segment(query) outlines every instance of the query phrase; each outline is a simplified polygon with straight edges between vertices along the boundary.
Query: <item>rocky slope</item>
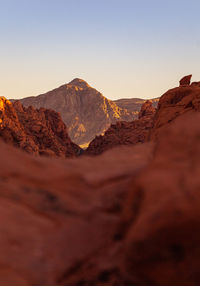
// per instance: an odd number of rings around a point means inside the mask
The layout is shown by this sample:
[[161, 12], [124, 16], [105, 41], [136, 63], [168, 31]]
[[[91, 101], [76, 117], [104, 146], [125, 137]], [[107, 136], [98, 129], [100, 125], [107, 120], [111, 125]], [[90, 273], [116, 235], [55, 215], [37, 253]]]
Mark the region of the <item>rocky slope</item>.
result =
[[156, 110], [152, 105], [152, 101], [146, 101], [142, 106], [139, 115], [139, 119], [131, 122], [127, 122], [123, 121], [112, 124], [102, 137], [102, 135], [96, 137], [89, 145], [84, 154], [91, 155], [98, 155], [107, 150], [116, 146], [121, 145], [130, 145], [139, 143], [143, 143], [147, 141], [150, 130], [153, 128], [153, 121]]
[[[65, 160], [33, 157], [0, 141], [0, 221], [0, 285], [13, 286], [57, 286], [156, 286], [195, 286], [200, 285], [200, 244], [200, 179], [199, 175], [200, 165], [200, 116], [198, 108], [199, 87], [193, 85], [189, 97], [193, 99], [187, 108], [189, 112], [183, 112], [185, 105], [181, 107], [177, 98], [182, 97], [182, 87], [174, 93], [166, 107], [171, 106], [176, 114], [176, 105], [180, 113], [169, 124], [165, 120], [167, 128], [158, 131], [156, 142], [147, 143], [131, 146], [114, 148], [97, 157], [83, 157]], [[166, 94], [162, 99], [168, 102]]]
[[32, 107], [24, 108], [20, 102], [16, 102], [13, 104], [9, 101], [2, 97], [0, 97], [0, 136], [4, 141], [22, 149], [29, 153], [37, 155], [56, 156], [60, 156], [67, 157], [74, 156], [78, 155], [80, 151], [80, 147], [73, 143], [70, 139], [67, 133], [67, 129], [60, 116], [56, 111], [41, 108], [38, 110]]
[[106, 98], [99, 92], [95, 89], [91, 87], [84, 81], [80, 79], [74, 79], [73, 81], [49, 92], [38, 96], [25, 98], [21, 100], [22, 104], [27, 107], [31, 105], [37, 108], [41, 107], [53, 109], [61, 114], [63, 120], [68, 128], [69, 135], [73, 142], [80, 145], [87, 145], [95, 136], [104, 133], [112, 123], [123, 120], [127, 121], [131, 121], [135, 116], [134, 112], [121, 108], [111, 101]]

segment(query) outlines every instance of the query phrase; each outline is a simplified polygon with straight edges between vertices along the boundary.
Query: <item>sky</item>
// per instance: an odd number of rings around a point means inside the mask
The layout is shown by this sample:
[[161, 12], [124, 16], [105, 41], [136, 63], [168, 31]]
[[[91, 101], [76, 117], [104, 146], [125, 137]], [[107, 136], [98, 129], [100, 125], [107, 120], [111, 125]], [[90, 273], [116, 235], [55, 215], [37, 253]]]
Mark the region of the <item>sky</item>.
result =
[[199, 0], [108, 0], [0, 0], [0, 95], [9, 98], [20, 98], [37, 95], [46, 92], [69, 82], [75, 78], [82, 78], [110, 99], [139, 97], [140, 98], [152, 98], [161, 96], [165, 91], [178, 85], [180, 78], [188, 74], [193, 74], [193, 81], [200, 81], [200, 20], [199, 16], [200, 6]]

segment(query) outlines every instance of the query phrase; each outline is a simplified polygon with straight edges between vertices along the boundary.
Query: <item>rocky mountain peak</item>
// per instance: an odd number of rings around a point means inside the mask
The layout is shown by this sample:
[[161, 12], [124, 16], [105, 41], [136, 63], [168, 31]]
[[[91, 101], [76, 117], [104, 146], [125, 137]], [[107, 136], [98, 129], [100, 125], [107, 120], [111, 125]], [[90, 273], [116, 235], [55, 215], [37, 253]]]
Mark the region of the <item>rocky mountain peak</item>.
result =
[[95, 137], [97, 135], [103, 134], [111, 125], [117, 121], [132, 121], [135, 115], [134, 113], [123, 108], [118, 107], [115, 103], [105, 97], [93, 87], [90, 87], [88, 83], [81, 79], [75, 78], [71, 82], [51, 91], [41, 95], [20, 100], [25, 107], [32, 106], [39, 109], [41, 107], [54, 110], [60, 113], [64, 122], [68, 128], [69, 135], [73, 142], [83, 147], [87, 146]]
[[90, 85], [85, 81], [81, 79], [77, 78], [73, 79], [70, 83], [67, 84], [70, 85], [81, 88], [85, 89], [86, 88], [90, 88]]

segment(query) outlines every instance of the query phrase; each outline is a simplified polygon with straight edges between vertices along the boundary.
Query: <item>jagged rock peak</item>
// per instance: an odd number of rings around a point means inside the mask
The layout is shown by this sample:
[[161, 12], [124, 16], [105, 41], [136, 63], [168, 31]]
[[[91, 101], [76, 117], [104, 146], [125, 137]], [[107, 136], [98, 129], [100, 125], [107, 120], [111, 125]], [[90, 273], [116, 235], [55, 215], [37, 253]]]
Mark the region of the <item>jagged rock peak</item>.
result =
[[193, 75], [188, 75], [184, 77], [179, 81], [180, 85], [180, 86], [189, 85], [190, 85], [191, 80], [192, 76]]
[[91, 86], [85, 81], [81, 79], [77, 78], [76, 78], [74, 79], [69, 83], [68, 84], [68, 85], [72, 85], [80, 88], [87, 88]]

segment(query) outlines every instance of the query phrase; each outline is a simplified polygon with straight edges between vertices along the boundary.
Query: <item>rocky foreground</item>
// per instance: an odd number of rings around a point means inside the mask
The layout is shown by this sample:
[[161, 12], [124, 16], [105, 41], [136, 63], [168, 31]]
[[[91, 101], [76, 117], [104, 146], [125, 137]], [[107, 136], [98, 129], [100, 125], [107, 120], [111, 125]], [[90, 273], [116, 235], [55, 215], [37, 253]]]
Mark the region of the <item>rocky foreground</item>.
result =
[[0, 141], [0, 245], [0, 285], [17, 286], [104, 286], [200, 286], [200, 178], [199, 174], [200, 170], [200, 83], [194, 83], [181, 86], [166, 93], [161, 99], [154, 119], [153, 128], [149, 131], [148, 142], [141, 144], [117, 147], [105, 152], [101, 156], [90, 157], [85, 156], [74, 159], [53, 159], [31, 156]]

